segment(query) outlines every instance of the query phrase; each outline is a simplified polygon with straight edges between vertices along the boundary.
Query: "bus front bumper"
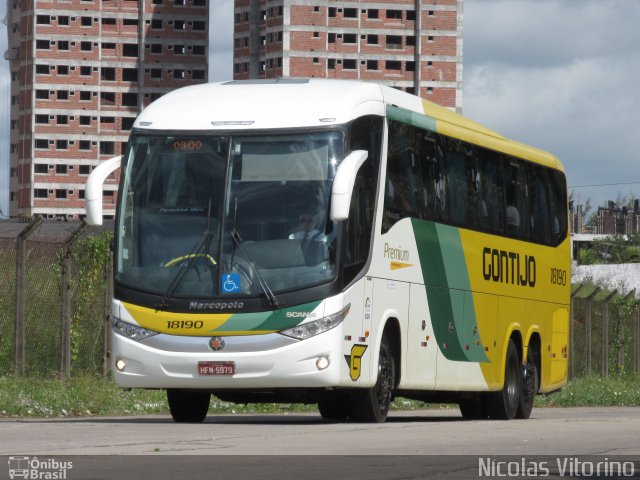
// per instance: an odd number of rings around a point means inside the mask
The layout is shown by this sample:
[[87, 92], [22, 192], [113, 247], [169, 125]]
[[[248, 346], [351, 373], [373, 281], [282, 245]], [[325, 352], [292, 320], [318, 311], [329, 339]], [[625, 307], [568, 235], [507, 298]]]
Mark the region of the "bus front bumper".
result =
[[[219, 350], [214, 352], [209, 345], [211, 337], [182, 337], [161, 334], [138, 342], [112, 332], [113, 369], [116, 383], [123, 388], [146, 388], [243, 389], [300, 388], [331, 387], [339, 385], [341, 368], [349, 371], [340, 351], [342, 329], [339, 325], [333, 329], [305, 340], [295, 340], [276, 333], [261, 335], [222, 337], [215, 346], [225, 345]], [[199, 365], [207, 362], [211, 365], [233, 365], [234, 374], [200, 374]]]

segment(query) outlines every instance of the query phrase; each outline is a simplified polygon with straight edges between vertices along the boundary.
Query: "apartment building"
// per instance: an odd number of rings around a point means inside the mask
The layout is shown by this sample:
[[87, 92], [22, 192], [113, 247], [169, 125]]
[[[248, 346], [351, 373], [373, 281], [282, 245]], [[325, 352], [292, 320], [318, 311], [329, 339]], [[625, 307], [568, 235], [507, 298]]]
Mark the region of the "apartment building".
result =
[[596, 217], [595, 234], [606, 234], [631, 235], [640, 233], [640, 199], [633, 199], [624, 205], [619, 205], [613, 201], [608, 201], [606, 206], [600, 206], [597, 211]]
[[[135, 117], [148, 104], [168, 91], [183, 86], [207, 81], [208, 19], [208, 0], [9, 0], [7, 21], [9, 48], [4, 57], [10, 61], [11, 82], [10, 159], [10, 217], [41, 215], [47, 218], [78, 218], [84, 216], [84, 184], [89, 173], [100, 161], [123, 153]], [[104, 189], [105, 218], [113, 217], [116, 197], [117, 177], [109, 180]]]
[[462, 106], [462, 0], [390, 0], [384, 1], [362, 0], [235, 0], [234, 15], [234, 79], [247, 79], [287, 77], [309, 77], [355, 79], [378, 82], [413, 93], [459, 112]]

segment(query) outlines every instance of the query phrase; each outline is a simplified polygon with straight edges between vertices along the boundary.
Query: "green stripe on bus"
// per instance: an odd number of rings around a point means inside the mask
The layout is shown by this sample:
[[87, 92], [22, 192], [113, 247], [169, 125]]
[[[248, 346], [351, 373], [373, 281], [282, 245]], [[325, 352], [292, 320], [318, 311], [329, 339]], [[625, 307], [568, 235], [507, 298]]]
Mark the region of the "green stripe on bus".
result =
[[[302, 313], [308, 313], [314, 310], [321, 302], [320, 300], [283, 309], [274, 310], [264, 321], [254, 329], [259, 330], [268, 330], [279, 331], [284, 329], [291, 328], [301, 323], [306, 317], [288, 317], [287, 313], [291, 312]], [[318, 316], [316, 320], [320, 319]]]
[[386, 114], [388, 119], [394, 120], [402, 123], [429, 130], [436, 131], [436, 121], [434, 118], [395, 106], [391, 105], [387, 105], [386, 110]]
[[470, 283], [460, 236], [457, 228], [444, 225], [437, 225], [432, 222], [412, 219], [412, 224], [418, 250], [428, 301], [429, 309], [435, 337], [441, 352], [448, 360], [483, 362], [488, 361], [482, 345], [479, 341], [479, 336], [473, 296], [470, 290]]
[[463, 361], [467, 360], [458, 337], [458, 329], [455, 323], [454, 307], [451, 296], [451, 290], [449, 289], [441, 244], [436, 226], [433, 222], [412, 219], [412, 224], [425, 285], [431, 319], [437, 343], [440, 350], [445, 357], [450, 360]]
[[249, 313], [235, 314], [219, 327], [215, 329], [215, 332], [246, 331], [258, 330], [257, 326], [261, 325], [272, 312], [257, 312], [255, 313]]
[[443, 257], [448, 260], [444, 263], [449, 288], [452, 293], [452, 304], [457, 306], [454, 310], [454, 320], [458, 338], [464, 354], [469, 361], [482, 362], [488, 361], [483, 345], [479, 343], [480, 337], [478, 331], [476, 311], [472, 294], [467, 266], [467, 261], [465, 257], [459, 228], [438, 224], [436, 228]]
[[287, 312], [306, 313], [312, 312], [319, 305], [321, 301], [315, 301], [308, 303], [290, 307], [273, 311], [235, 314], [222, 325], [215, 329], [215, 333], [233, 332], [270, 331], [278, 331], [294, 327], [306, 320], [304, 316], [298, 316], [288, 317]]
[[471, 291], [467, 267], [461, 240], [458, 228], [440, 224], [435, 225], [439, 242], [439, 246], [443, 257], [447, 259], [444, 265], [447, 287], [467, 291]]

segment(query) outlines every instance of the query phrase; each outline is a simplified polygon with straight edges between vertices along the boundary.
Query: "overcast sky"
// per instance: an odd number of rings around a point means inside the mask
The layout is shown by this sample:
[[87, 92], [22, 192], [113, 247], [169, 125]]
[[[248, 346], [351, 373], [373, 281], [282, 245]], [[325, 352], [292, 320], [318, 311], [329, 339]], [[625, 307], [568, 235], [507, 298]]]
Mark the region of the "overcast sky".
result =
[[[464, 81], [463, 104], [464, 114], [511, 138], [545, 149], [560, 157], [567, 169], [569, 186], [632, 182], [636, 184], [574, 189], [576, 198], [591, 199], [594, 205], [622, 196], [640, 196], [640, 158], [634, 143], [640, 142], [640, 30], [640, 0], [464, 0]], [[233, 15], [233, 0], [211, 0], [211, 80], [228, 80], [232, 73], [231, 59]], [[7, 211], [7, 173], [8, 91], [4, 87], [0, 108], [0, 158], [5, 169], [0, 176], [0, 210]], [[8, 84], [7, 62], [0, 59], [0, 89]], [[0, 23], [0, 53], [6, 49], [6, 29]], [[5, 0], [0, 0], [0, 19], [4, 16]]]

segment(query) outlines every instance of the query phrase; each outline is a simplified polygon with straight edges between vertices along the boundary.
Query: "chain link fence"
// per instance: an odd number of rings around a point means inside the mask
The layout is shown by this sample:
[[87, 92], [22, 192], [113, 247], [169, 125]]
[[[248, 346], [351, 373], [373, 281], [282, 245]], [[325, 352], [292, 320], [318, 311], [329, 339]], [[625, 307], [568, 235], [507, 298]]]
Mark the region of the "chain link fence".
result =
[[45, 377], [108, 373], [107, 314], [110, 308], [111, 286], [111, 228], [90, 228], [79, 222], [48, 222], [37, 219], [30, 223], [12, 222], [0, 222], [0, 375], [12, 374]]
[[635, 373], [640, 372], [640, 302], [633, 291], [611, 290], [594, 285], [588, 282], [572, 285], [569, 366], [569, 375], [573, 378], [589, 374], [601, 374], [604, 378], [614, 374]]
[[4, 375], [14, 371], [14, 357], [13, 353], [14, 347], [15, 330], [14, 325], [15, 321], [16, 275], [16, 242], [14, 237], [4, 237], [0, 232], [0, 375]]

